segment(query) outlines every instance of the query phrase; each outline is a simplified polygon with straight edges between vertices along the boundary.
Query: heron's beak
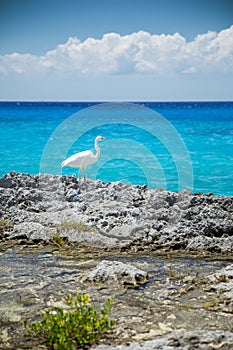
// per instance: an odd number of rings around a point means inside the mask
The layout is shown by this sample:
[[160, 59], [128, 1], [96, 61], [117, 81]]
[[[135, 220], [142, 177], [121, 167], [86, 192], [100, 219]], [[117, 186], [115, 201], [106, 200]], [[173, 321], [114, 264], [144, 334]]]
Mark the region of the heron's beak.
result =
[[102, 140], [108, 140], [108, 138], [104, 137], [103, 136]]

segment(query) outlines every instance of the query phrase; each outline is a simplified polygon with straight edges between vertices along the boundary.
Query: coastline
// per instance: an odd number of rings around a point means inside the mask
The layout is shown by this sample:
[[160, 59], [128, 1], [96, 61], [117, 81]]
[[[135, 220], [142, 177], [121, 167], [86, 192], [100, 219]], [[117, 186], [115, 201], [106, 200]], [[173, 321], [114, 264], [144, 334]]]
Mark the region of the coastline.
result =
[[188, 253], [219, 253], [223, 255], [231, 254], [233, 249], [233, 197], [218, 196], [210, 194], [197, 193], [193, 194], [185, 190], [181, 192], [172, 192], [161, 189], [150, 190], [145, 186], [128, 185], [118, 182], [107, 183], [89, 180], [79, 186], [77, 177], [45, 175], [31, 175], [11, 172], [0, 179], [1, 197], [1, 218], [9, 221], [10, 230], [4, 232], [4, 239], [16, 239], [22, 237], [30, 242], [34, 240], [48, 242], [54, 234], [64, 237], [69, 241], [85, 246], [100, 249], [137, 251], [138, 250], [154, 250], [175, 251], [184, 250]]

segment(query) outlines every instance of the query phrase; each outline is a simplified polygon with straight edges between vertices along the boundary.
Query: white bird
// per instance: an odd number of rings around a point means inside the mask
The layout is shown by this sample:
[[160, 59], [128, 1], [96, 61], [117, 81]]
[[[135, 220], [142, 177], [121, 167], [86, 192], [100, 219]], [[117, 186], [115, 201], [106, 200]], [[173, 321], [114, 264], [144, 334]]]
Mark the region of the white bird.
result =
[[85, 182], [87, 178], [86, 175], [86, 167], [91, 164], [95, 163], [98, 159], [100, 155], [100, 149], [98, 143], [99, 141], [103, 140], [107, 140], [107, 138], [101, 136], [97, 136], [95, 139], [95, 148], [97, 152], [94, 156], [93, 152], [90, 150], [88, 150], [77, 153], [69, 157], [65, 160], [62, 162], [61, 166], [67, 166], [76, 168], [80, 168], [79, 174], [79, 178], [81, 181], [81, 177], [82, 169], [84, 169], [84, 180]]

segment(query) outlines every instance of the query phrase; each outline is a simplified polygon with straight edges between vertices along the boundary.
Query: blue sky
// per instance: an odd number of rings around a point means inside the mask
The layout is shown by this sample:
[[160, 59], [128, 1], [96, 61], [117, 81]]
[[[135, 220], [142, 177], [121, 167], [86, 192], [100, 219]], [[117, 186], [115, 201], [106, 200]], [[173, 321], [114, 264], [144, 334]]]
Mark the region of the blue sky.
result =
[[56, 0], [0, 0], [0, 100], [34, 100], [113, 101], [118, 100], [122, 101], [151, 100], [155, 101], [188, 100], [233, 100], [233, 0], [117, 0]]

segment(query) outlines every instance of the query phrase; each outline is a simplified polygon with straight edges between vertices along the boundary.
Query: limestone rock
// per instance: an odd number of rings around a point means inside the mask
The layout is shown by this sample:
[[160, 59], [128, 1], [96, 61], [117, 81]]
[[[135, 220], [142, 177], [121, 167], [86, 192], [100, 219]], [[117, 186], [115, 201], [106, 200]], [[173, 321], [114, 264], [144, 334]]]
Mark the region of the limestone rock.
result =
[[175, 349], [178, 350], [201, 349], [205, 350], [210, 349], [218, 349], [231, 350], [233, 347], [233, 333], [229, 332], [219, 331], [192, 331], [188, 332], [175, 332], [165, 336], [143, 342], [138, 343], [134, 342], [129, 345], [120, 345], [116, 346], [102, 345], [96, 347], [95, 350], [171, 350]]
[[23, 235], [29, 239], [39, 239], [49, 240], [50, 231], [63, 222], [82, 223], [93, 229], [91, 233], [73, 229], [67, 230], [66, 235], [67, 239], [89, 247], [104, 249], [129, 249], [140, 250], [149, 248], [155, 250], [161, 249], [168, 250], [184, 250], [196, 253], [208, 252], [228, 255], [232, 253], [233, 247], [233, 197], [215, 196], [211, 194], [193, 194], [187, 191], [176, 193], [160, 189], [148, 190], [146, 186], [136, 186], [123, 184], [119, 182], [109, 183], [88, 180], [88, 182], [79, 184], [75, 177], [46, 175], [32, 175], [11, 172], [0, 179], [0, 219], [8, 220], [13, 228], [11, 231], [4, 233], [4, 237], [11, 239]]
[[137, 287], [144, 284], [148, 281], [148, 273], [144, 271], [139, 269], [134, 266], [117, 261], [112, 261], [102, 260], [96, 267], [96, 268], [81, 277], [81, 281], [83, 282], [96, 283], [100, 283], [109, 286], [115, 285], [118, 286], [118, 285], [126, 287]]

